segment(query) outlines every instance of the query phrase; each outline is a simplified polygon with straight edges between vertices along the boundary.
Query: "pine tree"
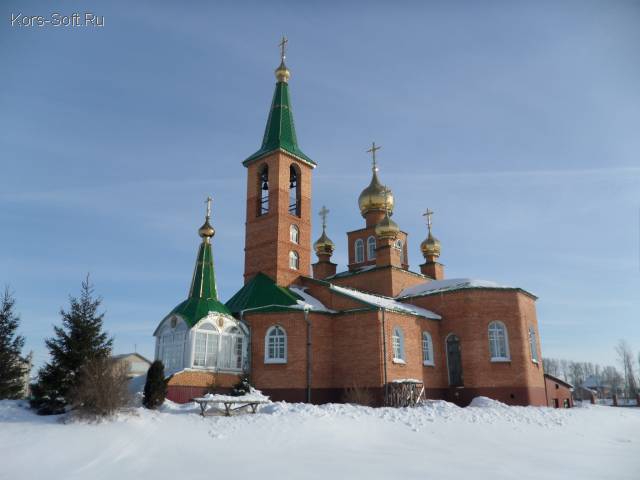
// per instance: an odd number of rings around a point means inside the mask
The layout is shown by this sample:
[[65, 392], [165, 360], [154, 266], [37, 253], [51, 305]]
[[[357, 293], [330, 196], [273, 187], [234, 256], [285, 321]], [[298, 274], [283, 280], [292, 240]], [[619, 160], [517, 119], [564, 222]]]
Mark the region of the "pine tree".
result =
[[23, 379], [25, 372], [24, 362], [21, 356], [21, 351], [24, 344], [24, 337], [16, 334], [16, 330], [19, 324], [19, 318], [14, 312], [15, 300], [11, 294], [8, 287], [5, 287], [4, 293], [0, 301], [0, 399], [11, 399], [20, 398], [23, 392]]
[[94, 296], [94, 290], [88, 276], [82, 283], [80, 298], [70, 296], [70, 307], [68, 311], [61, 309], [62, 327], [54, 326], [55, 337], [45, 340], [51, 359], [39, 372], [38, 382], [32, 387], [32, 406], [38, 409], [38, 413], [45, 414], [63, 413], [69, 402], [69, 393], [78, 381], [79, 373], [82, 367], [90, 361], [97, 358], [106, 358], [110, 356], [113, 340], [102, 330], [104, 313], [97, 313], [103, 299]]
[[144, 389], [143, 403], [144, 407], [151, 409], [156, 409], [161, 406], [165, 399], [167, 392], [167, 383], [165, 379], [163, 363], [159, 360], [155, 360], [151, 365], [148, 371]]

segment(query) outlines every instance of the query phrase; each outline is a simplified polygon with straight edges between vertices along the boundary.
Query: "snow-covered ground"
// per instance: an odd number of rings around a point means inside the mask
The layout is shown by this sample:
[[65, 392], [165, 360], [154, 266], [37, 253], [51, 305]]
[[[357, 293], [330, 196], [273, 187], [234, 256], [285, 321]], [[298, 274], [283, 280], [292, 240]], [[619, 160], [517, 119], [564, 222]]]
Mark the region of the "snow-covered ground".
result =
[[462, 409], [440, 400], [414, 409], [376, 409], [335, 404], [320, 406], [278, 403], [267, 405], [256, 415], [245, 414], [232, 417], [199, 417], [197, 406], [166, 403], [159, 412], [138, 409], [101, 424], [62, 423], [59, 417], [38, 417], [15, 401], [0, 401], [0, 479], [7, 479], [212, 479], [236, 478], [293, 479], [514, 479], [597, 479], [640, 480], [640, 409], [594, 406], [564, 410], [528, 407], [508, 407], [487, 399], [476, 399], [476, 405]]

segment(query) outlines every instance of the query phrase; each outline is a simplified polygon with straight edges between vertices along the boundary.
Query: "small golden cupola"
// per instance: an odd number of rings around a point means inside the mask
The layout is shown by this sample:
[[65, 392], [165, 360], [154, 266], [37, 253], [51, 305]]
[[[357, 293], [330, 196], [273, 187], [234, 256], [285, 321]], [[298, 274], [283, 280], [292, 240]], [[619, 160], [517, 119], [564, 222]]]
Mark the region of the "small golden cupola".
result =
[[439, 240], [433, 236], [432, 231], [432, 220], [431, 218], [434, 212], [428, 208], [424, 215], [427, 219], [428, 233], [428, 237], [421, 243], [420, 248], [423, 255], [426, 260], [430, 261], [434, 261], [440, 256], [441, 250], [441, 245]]
[[[370, 183], [361, 193], [358, 200], [361, 215], [366, 218], [367, 213], [374, 211], [383, 212], [386, 211], [389, 215], [393, 215], [394, 200], [393, 193], [384, 186], [380, 181], [377, 174], [378, 170], [376, 159], [376, 152], [381, 148], [373, 142], [371, 147], [367, 152], [372, 154], [372, 178]], [[385, 189], [387, 193], [385, 198]]]
[[275, 73], [276, 78], [278, 82], [288, 83], [291, 75], [288, 69], [285, 64], [285, 60], [286, 56], [285, 54], [286, 50], [286, 46], [288, 42], [287, 37], [283, 36], [279, 45], [281, 50], [281, 61], [280, 65], [276, 68]]
[[209, 243], [211, 238], [215, 235], [215, 230], [210, 223], [211, 213], [211, 208], [212, 198], [209, 196], [206, 201], [207, 205], [206, 216], [204, 224], [199, 228], [198, 233], [205, 243]]
[[399, 232], [399, 228], [397, 224], [390, 218], [390, 209], [388, 200], [391, 194], [390, 190], [383, 186], [383, 197], [385, 200], [383, 204], [383, 208], [385, 209], [385, 215], [383, 219], [375, 226], [375, 232], [378, 237], [383, 238], [395, 238]]
[[324, 205], [319, 213], [322, 219], [322, 234], [318, 239], [313, 245], [315, 251], [318, 257], [325, 256], [331, 256], [335, 249], [335, 245], [333, 241], [327, 236], [326, 231], [326, 218], [329, 211]]

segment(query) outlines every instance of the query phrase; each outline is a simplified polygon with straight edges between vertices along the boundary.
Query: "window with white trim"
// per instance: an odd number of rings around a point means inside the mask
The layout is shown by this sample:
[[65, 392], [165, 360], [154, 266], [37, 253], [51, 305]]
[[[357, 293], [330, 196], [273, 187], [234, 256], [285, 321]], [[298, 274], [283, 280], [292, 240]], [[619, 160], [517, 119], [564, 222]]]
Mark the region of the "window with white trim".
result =
[[299, 228], [295, 225], [292, 224], [290, 227], [290, 241], [294, 243], [299, 244]]
[[488, 334], [490, 351], [491, 361], [506, 361], [510, 360], [510, 357], [508, 345], [508, 336], [506, 327], [502, 322], [494, 321], [489, 324], [488, 329]]
[[533, 327], [529, 327], [529, 343], [531, 354], [531, 358], [533, 362], [538, 363], [539, 360], [537, 348], [537, 342], [535, 329]]
[[423, 361], [423, 365], [427, 365], [434, 366], [434, 358], [433, 345], [432, 338], [430, 333], [426, 331], [422, 333], [422, 343]]
[[399, 252], [400, 259], [401, 263], [406, 263], [404, 257], [404, 245], [402, 239], [398, 239], [394, 242], [394, 246]]
[[217, 366], [217, 362], [220, 336], [218, 330], [212, 325], [207, 323], [202, 325], [196, 330], [194, 358], [194, 366], [213, 368]]
[[360, 263], [364, 262], [364, 243], [362, 239], [357, 239], [355, 242], [355, 263]]
[[299, 269], [299, 257], [298, 253], [294, 251], [290, 251], [289, 254], [289, 265], [290, 269], [297, 270]]
[[376, 240], [374, 236], [370, 236], [367, 240], [367, 256], [368, 260], [372, 260], [376, 259]]
[[287, 338], [285, 330], [280, 325], [274, 325], [267, 330], [265, 337], [265, 352], [264, 363], [287, 363]]
[[395, 327], [393, 331], [392, 340], [392, 347], [394, 356], [393, 361], [399, 363], [405, 363], [404, 337], [403, 330], [399, 327]]

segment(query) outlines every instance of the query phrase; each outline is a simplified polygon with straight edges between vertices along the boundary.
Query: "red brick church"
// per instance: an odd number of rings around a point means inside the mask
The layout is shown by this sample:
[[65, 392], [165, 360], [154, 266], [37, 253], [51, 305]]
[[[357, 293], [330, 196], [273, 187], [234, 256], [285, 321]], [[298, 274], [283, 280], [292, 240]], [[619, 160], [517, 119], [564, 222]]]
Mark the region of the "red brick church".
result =
[[359, 194], [357, 206], [364, 222], [347, 233], [348, 267], [339, 273], [331, 258], [336, 246], [326, 233], [326, 208], [322, 208], [323, 233], [312, 246], [311, 209], [312, 175], [318, 164], [303, 152], [297, 142], [289, 93], [290, 73], [284, 62], [284, 51], [281, 64], [275, 71], [277, 81], [261, 148], [243, 162], [247, 175], [244, 286], [224, 304], [217, 298], [211, 242], [215, 232], [210, 223], [210, 207], [199, 233], [202, 238], [189, 296], [164, 318], [156, 330], [156, 357], [164, 362], [169, 378], [169, 398], [184, 402], [212, 387], [226, 389], [244, 373], [249, 373], [252, 384], [275, 400], [302, 401], [317, 403], [343, 401], [346, 390], [364, 390], [380, 405], [387, 398], [390, 387], [407, 378], [423, 384], [426, 398], [445, 399], [465, 406], [475, 396], [484, 395], [512, 405], [547, 405], [546, 401], [534, 295], [520, 288], [472, 279], [445, 279], [444, 267], [439, 261], [442, 246], [432, 233], [431, 212], [427, 211], [428, 236], [418, 245], [424, 258], [418, 272], [410, 270], [408, 235], [393, 221], [394, 193], [380, 181], [376, 159], [377, 146], [372, 146], [373, 169], [369, 185]]

